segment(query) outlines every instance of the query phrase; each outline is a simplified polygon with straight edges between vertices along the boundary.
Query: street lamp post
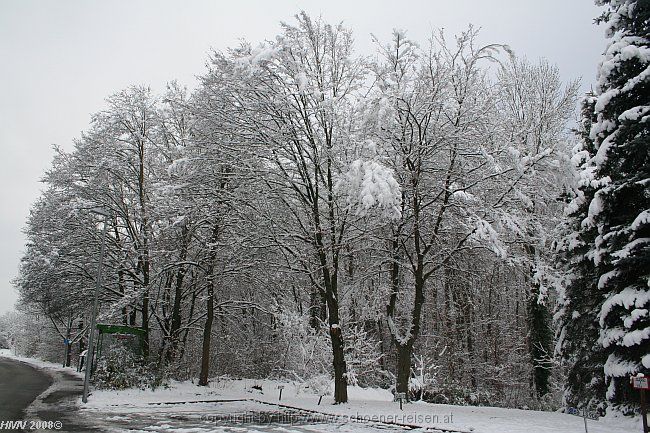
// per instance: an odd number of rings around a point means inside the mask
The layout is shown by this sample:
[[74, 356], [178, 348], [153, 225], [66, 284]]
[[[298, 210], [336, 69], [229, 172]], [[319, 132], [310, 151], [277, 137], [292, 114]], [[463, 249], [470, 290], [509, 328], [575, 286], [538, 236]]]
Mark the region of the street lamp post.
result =
[[101, 247], [97, 271], [97, 275], [94, 293], [93, 308], [91, 318], [90, 332], [88, 342], [88, 346], [86, 352], [86, 365], [82, 400], [85, 404], [88, 400], [89, 382], [93, 363], [94, 353], [94, 338], [98, 306], [98, 295], [102, 282], [102, 272], [108, 222], [108, 216], [106, 212], [101, 210], [94, 210], [91, 212], [103, 215], [103, 226]]

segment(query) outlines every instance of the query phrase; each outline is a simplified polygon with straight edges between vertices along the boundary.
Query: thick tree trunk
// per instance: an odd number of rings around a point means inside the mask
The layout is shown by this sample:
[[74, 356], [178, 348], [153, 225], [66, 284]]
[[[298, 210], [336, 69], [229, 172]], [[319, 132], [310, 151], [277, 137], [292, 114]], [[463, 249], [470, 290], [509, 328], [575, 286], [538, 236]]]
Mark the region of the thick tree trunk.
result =
[[326, 281], [328, 281], [327, 307], [328, 307], [330, 331], [332, 349], [335, 387], [334, 396], [336, 404], [347, 403], [348, 399], [347, 386], [347, 367], [344, 355], [344, 341], [339, 319], [339, 309], [336, 291], [336, 280], [329, 279], [329, 275], [326, 271]]
[[[325, 289], [321, 291], [326, 301], [327, 311], [329, 319], [331, 342], [332, 347], [335, 389], [334, 394], [335, 404], [347, 403], [348, 399], [347, 388], [347, 367], [344, 354], [344, 343], [339, 315], [338, 290], [338, 254], [336, 250], [336, 246], [332, 245], [332, 250], [331, 263], [329, 262], [323, 240], [323, 232], [318, 228], [315, 238], [317, 250], [317, 254], [321, 267], [322, 276]], [[320, 228], [320, 218], [316, 203], [314, 209], [315, 226]], [[334, 220], [332, 214], [330, 214], [330, 221]], [[336, 239], [335, 235], [332, 235], [331, 239]]]
[[[413, 303], [413, 307], [408, 323], [408, 330], [405, 336], [400, 336], [395, 321], [395, 312], [398, 292], [399, 274], [399, 262], [396, 249], [397, 244], [393, 241], [393, 264], [391, 269], [392, 291], [390, 300], [387, 311], [389, 321], [394, 325], [390, 327], [391, 333], [396, 348], [397, 356], [396, 392], [405, 392], [409, 400], [409, 384], [411, 373], [411, 362], [413, 346], [419, 335], [421, 323], [421, 314], [425, 299], [424, 294], [425, 279], [424, 272], [424, 255], [418, 252], [414, 268], [415, 286], [414, 284], [415, 294]], [[415, 246], [417, 251], [419, 251], [419, 244], [416, 238]]]
[[[149, 358], [149, 298], [150, 268], [149, 235], [150, 232], [149, 221], [146, 205], [147, 198], [145, 180], [145, 140], [138, 140], [138, 153], [139, 161], [138, 184], [139, 202], [142, 221], [141, 230], [141, 238], [142, 247], [140, 259], [142, 263], [143, 289], [144, 288], [142, 303], [142, 327], [144, 331], [144, 336], [143, 353], [145, 360]], [[146, 135], [147, 125], [143, 123], [142, 128], [142, 136]]]
[[344, 342], [342, 337], [341, 328], [338, 326], [335, 327], [331, 326], [330, 329], [331, 340], [333, 356], [333, 362], [335, 381], [335, 388], [334, 395], [335, 403], [347, 403], [348, 399], [347, 386], [347, 367], [344, 356]]
[[[120, 232], [118, 229], [118, 222], [116, 214], [112, 214], [112, 219], [113, 231], [114, 235], [116, 244], [123, 248], [122, 243]], [[124, 270], [121, 266], [118, 270], [118, 290], [122, 297], [126, 296], [125, 295], [125, 285]], [[122, 324], [126, 326], [129, 324], [128, 319], [128, 312], [126, 304], [121, 310], [122, 314]]]
[[[85, 341], [83, 336], [79, 340], [78, 352], [79, 354], [77, 361], [78, 362], [78, 366], [77, 371], [81, 371], [81, 366], [82, 368], [81, 361], [83, 359], [80, 355], [82, 354], [85, 349]], [[80, 322], [78, 326], [78, 332], [81, 333], [83, 332], [83, 326], [84, 326], [83, 322]]]
[[412, 345], [407, 343], [407, 344], [396, 344], [397, 352], [397, 366], [396, 393], [405, 393], [407, 397], [407, 400], [410, 399], [409, 392], [409, 384], [411, 372]]
[[129, 321], [129, 325], [135, 327], [137, 324], [137, 309], [132, 307], [128, 315]]

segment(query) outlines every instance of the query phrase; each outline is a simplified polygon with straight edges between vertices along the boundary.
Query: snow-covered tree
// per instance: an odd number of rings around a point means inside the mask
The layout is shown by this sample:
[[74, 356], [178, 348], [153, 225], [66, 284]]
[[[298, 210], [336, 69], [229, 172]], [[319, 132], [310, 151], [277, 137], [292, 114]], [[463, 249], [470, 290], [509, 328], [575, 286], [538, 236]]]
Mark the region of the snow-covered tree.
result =
[[[250, 377], [281, 376], [321, 385], [333, 376], [335, 402], [347, 401], [347, 384], [394, 385], [402, 392], [417, 381], [419, 397], [441, 401], [478, 401], [472, 396], [485, 388], [483, 400], [495, 404], [526, 404], [537, 399], [533, 388], [544, 391], [548, 380], [547, 261], [559, 204], [554, 204], [563, 183], [561, 155], [565, 120], [572, 103], [571, 86], [562, 87], [557, 70], [544, 62], [534, 65], [514, 57], [504, 60], [505, 45], [479, 46], [473, 28], [451, 41], [436, 33], [423, 49], [397, 30], [389, 44], [378, 44], [375, 61], [355, 54], [351, 30], [300, 14], [273, 38], [259, 45], [244, 43], [228, 52], [212, 54], [194, 92], [171, 83], [161, 96], [140, 85], [113, 94], [69, 153], [59, 150], [44, 180], [47, 187], [28, 222], [29, 242], [17, 282], [26, 305], [56, 334], [67, 335], [71, 317], [88, 321], [103, 219], [89, 212], [98, 207], [109, 210], [104, 282], [99, 293], [101, 320], [142, 327], [147, 331], [148, 359], [158, 376], [197, 377], [203, 386], [216, 374]], [[414, 380], [412, 364], [417, 358], [419, 379]]]
[[589, 255], [593, 250], [596, 230], [593, 226], [584, 223], [588, 215], [588, 209], [595, 190], [596, 184], [592, 182], [594, 169], [592, 158], [595, 153], [594, 143], [590, 136], [591, 126], [595, 119], [594, 110], [596, 99], [592, 94], [588, 94], [583, 101], [581, 113], [582, 117], [577, 133], [580, 141], [574, 149], [572, 161], [576, 169], [575, 190], [572, 198], [565, 209], [566, 219], [562, 228], [566, 234], [558, 244], [558, 261], [564, 277], [559, 285], [558, 307], [555, 317], [557, 325], [557, 336], [556, 351], [566, 369], [565, 389], [564, 400], [566, 405], [573, 407], [596, 407], [602, 410], [605, 397], [605, 379], [603, 369], [606, 357], [604, 349], [598, 340], [600, 329], [598, 318], [602, 303], [603, 295], [597, 284], [598, 280], [595, 266]]
[[649, 104], [650, 86], [650, 9], [646, 1], [626, 0], [600, 0], [596, 2], [607, 7], [601, 19], [606, 25], [609, 42], [598, 71], [595, 108], [596, 119], [589, 136], [594, 140], [595, 154], [592, 158], [594, 169], [591, 181], [595, 188], [594, 195], [590, 202], [585, 224], [594, 227], [597, 232], [591, 257], [597, 269], [598, 287], [604, 297], [598, 317], [600, 328], [600, 342], [608, 355], [604, 367], [607, 384], [607, 400], [617, 405], [631, 404], [634, 400], [629, 384], [629, 375], [650, 372], [650, 215], [650, 108]]
[[521, 243], [524, 254], [520, 256], [521, 263], [528, 268], [526, 282], [529, 288], [527, 296], [528, 346], [533, 366], [533, 378], [538, 396], [542, 396], [550, 392], [550, 379], [553, 362], [551, 316], [548, 305], [548, 288], [554, 279], [550, 272], [554, 258], [552, 245], [554, 230], [560, 219], [561, 209], [558, 199], [563, 192], [567, 182], [569, 168], [568, 159], [570, 138], [566, 124], [574, 110], [578, 84], [577, 80], [563, 85], [558, 69], [542, 59], [534, 65], [524, 58], [517, 58], [513, 54], [498, 73], [501, 94], [500, 103], [502, 120], [516, 169], [511, 175], [506, 177], [513, 189], [503, 214], [518, 226], [516, 241]]
[[[576, 85], [562, 86], [557, 70], [544, 63], [537, 68], [514, 58], [501, 69], [496, 82], [490, 80], [488, 65], [497, 63], [498, 52], [510, 50], [502, 45], [476, 46], [477, 31], [471, 28], [457, 37], [454, 45], [446, 41], [443, 34], [435, 36], [427, 49], [421, 49], [401, 32], [395, 30], [391, 44], [380, 46], [381, 61], [373, 66], [377, 84], [368, 105], [366, 123], [373, 141], [373, 150], [382, 156], [396, 174], [401, 200], [388, 234], [382, 234], [388, 246], [390, 283], [387, 319], [397, 353], [397, 392], [407, 392], [413, 352], [421, 327], [421, 318], [427, 292], [433, 290], [433, 280], [453, 271], [455, 262], [474, 249], [491, 251], [502, 260], [510, 253], [506, 242], [526, 244], [523, 253], [512, 247], [514, 255], [526, 255], [526, 277], [531, 286], [529, 297], [535, 320], [529, 321], [533, 364], [539, 363], [534, 372], [542, 394], [547, 393], [551, 334], [544, 312], [540, 250], [547, 248], [548, 230], [552, 222], [541, 224], [543, 213], [551, 214], [548, 203], [553, 202], [559, 162], [562, 153], [565, 124], [572, 106]], [[539, 183], [550, 186], [546, 195], [539, 192]], [[447, 292], [454, 286], [453, 282], [439, 290]]]
[[[362, 81], [363, 63], [353, 56], [353, 40], [350, 30], [341, 25], [331, 26], [320, 19], [314, 20], [303, 13], [296, 16], [297, 25], [283, 24], [283, 33], [274, 40], [255, 48], [246, 45], [234, 52], [237, 82], [233, 89], [228, 114], [230, 127], [241, 140], [256, 148], [264, 163], [261, 173], [271, 199], [282, 208], [282, 220], [277, 220], [277, 208], [271, 208], [271, 241], [279, 245], [284, 254], [290, 256], [289, 263], [299, 268], [317, 290], [325, 304], [330, 332], [335, 382], [334, 396], [337, 403], [347, 402], [347, 382], [339, 288], [339, 273], [341, 252], [345, 246], [350, 222], [350, 210], [340, 201], [341, 195], [337, 191], [337, 181], [347, 167], [354, 144], [355, 104]], [[216, 61], [224, 62], [217, 56]]]

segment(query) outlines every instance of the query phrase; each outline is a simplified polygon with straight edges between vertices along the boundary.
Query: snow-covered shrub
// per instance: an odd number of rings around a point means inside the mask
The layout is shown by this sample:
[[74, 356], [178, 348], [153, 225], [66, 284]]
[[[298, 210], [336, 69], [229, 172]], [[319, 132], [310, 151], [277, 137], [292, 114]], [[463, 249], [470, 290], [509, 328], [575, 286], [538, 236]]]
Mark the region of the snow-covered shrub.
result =
[[497, 396], [488, 391], [475, 391], [457, 384], [450, 384], [443, 387], [436, 387], [431, 385], [420, 388], [420, 398], [424, 401], [431, 403], [442, 404], [483, 406], [487, 405], [494, 406], [500, 406], [496, 403], [498, 400]]
[[153, 389], [160, 385], [160, 378], [144, 362], [141, 356], [135, 354], [127, 348], [122, 346], [115, 346], [103, 354], [99, 360], [93, 377], [94, 383], [97, 388], [108, 389], [114, 389], [137, 388], [144, 389], [149, 388]]
[[[324, 391], [331, 385], [329, 382], [333, 376], [331, 358], [331, 343], [328, 328], [324, 323], [316, 330], [310, 325], [308, 316], [296, 314], [282, 314], [278, 316], [279, 360], [275, 372], [278, 376], [301, 382], [303, 388], [308, 387], [319, 392]], [[359, 326], [350, 326], [345, 328], [345, 355], [347, 366], [347, 374], [348, 384], [362, 387], [373, 386], [388, 387], [388, 379], [381, 369], [379, 361], [381, 356], [378, 346], [380, 344]]]
[[280, 361], [274, 370], [277, 375], [302, 382], [329, 373], [331, 368], [331, 352], [329, 338], [325, 327], [315, 329], [310, 326], [308, 316], [295, 313], [285, 313], [277, 316], [279, 357]]
[[385, 388], [390, 385], [389, 377], [381, 370], [380, 361], [382, 356], [379, 349], [380, 342], [369, 336], [365, 330], [358, 326], [350, 326], [346, 331], [346, 357], [348, 369], [348, 384], [364, 387], [375, 387], [377, 386]]
[[332, 385], [333, 383], [330, 374], [324, 374], [309, 378], [304, 382], [298, 385], [297, 389], [297, 393], [304, 392], [313, 394], [324, 395], [330, 394], [332, 391]]

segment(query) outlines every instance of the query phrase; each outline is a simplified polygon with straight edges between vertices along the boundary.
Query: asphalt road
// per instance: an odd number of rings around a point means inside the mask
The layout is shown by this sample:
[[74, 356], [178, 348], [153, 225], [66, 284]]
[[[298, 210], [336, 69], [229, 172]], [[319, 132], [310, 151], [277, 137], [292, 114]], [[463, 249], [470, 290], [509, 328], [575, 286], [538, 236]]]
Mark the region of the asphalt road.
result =
[[22, 420], [24, 416], [24, 411], [34, 399], [49, 387], [51, 383], [51, 378], [46, 374], [26, 364], [6, 358], [0, 356], [0, 421], [7, 421]]

